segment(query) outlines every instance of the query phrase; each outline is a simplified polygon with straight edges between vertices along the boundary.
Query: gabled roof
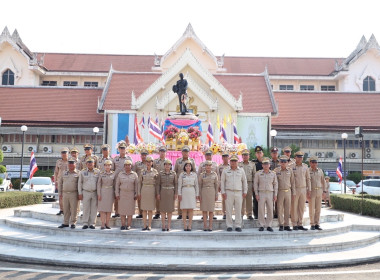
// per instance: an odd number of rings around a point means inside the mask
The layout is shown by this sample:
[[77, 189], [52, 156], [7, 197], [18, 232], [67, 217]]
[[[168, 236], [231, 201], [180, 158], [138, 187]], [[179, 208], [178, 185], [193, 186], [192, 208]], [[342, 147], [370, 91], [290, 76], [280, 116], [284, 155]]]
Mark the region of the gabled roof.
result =
[[6, 26], [0, 35], [0, 44], [5, 41], [12, 45], [12, 46], [28, 59], [28, 61], [33, 59], [35, 55], [32, 53], [22, 41], [16, 28], [12, 34], [13, 35], [10, 34], [8, 29], [7, 26]]
[[0, 114], [2, 118], [2, 126], [13, 125], [21, 123], [27, 125], [69, 127], [95, 127], [93, 126], [103, 127], [103, 115], [97, 113], [97, 106], [102, 90], [93, 88], [79, 88], [37, 87], [26, 87], [0, 86], [0, 97], [1, 103], [0, 110]]
[[312, 129], [335, 130], [338, 128], [348, 128], [352, 129], [357, 126], [361, 126], [365, 129], [380, 130], [380, 93], [370, 93], [322, 92], [275, 92], [274, 95], [279, 108], [278, 116], [272, 118], [272, 125], [274, 128], [291, 129]]

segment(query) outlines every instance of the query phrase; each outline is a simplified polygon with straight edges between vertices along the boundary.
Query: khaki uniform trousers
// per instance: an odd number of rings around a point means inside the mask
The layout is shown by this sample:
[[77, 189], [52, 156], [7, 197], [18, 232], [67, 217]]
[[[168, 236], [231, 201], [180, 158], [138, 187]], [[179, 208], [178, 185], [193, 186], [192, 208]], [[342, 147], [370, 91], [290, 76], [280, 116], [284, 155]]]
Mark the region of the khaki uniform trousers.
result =
[[64, 222], [65, 225], [73, 224], [75, 225], [77, 221], [77, 217], [78, 197], [78, 193], [76, 192], [63, 192], [63, 197], [62, 201], [63, 201]]
[[301, 187], [299, 188], [296, 187], [296, 195], [294, 201], [293, 199], [293, 203], [291, 211], [291, 218], [293, 226], [302, 226], [303, 222], [303, 217], [305, 208], [306, 198], [306, 188]]
[[[273, 192], [269, 191], [259, 191], [259, 195], [258, 206], [258, 217], [259, 223], [261, 227], [270, 227], [272, 226], [273, 216]], [[265, 220], [265, 207], [267, 213], [267, 217]]]
[[322, 200], [322, 195], [323, 191], [321, 187], [317, 190], [312, 188], [311, 193], [311, 198], [309, 201], [309, 209], [310, 225], [312, 226], [319, 225], [320, 220], [320, 216]]
[[226, 205], [225, 200], [222, 199], [222, 210], [224, 216], [226, 212]]
[[289, 226], [289, 222], [291, 205], [291, 190], [285, 190], [287, 191], [282, 190], [278, 190], [277, 203], [278, 218], [279, 226]]
[[226, 202], [226, 223], [227, 227], [233, 227], [233, 223], [232, 216], [233, 209], [235, 209], [235, 227], [237, 228], [242, 226], [242, 220], [241, 211], [243, 198], [242, 195], [242, 191], [236, 191], [226, 190], [227, 199], [225, 200]]
[[83, 225], [95, 225], [96, 221], [97, 213], [97, 201], [98, 203], [97, 197], [97, 193], [96, 191], [92, 192], [90, 192], [83, 190]]
[[247, 184], [248, 186], [247, 195], [245, 199], [243, 197], [242, 211], [241, 213], [243, 217], [246, 211], [247, 218], [249, 216], [252, 216], [253, 206], [253, 181], [248, 181]]

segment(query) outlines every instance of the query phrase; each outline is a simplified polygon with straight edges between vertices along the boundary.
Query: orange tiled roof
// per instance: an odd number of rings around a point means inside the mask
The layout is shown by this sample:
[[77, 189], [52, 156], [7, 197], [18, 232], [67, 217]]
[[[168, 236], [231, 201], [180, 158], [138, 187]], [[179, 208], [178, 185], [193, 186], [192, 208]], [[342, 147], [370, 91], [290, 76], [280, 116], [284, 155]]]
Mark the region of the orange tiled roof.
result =
[[338, 128], [353, 128], [357, 126], [361, 126], [368, 129], [380, 130], [380, 93], [348, 93], [338, 92], [334, 93], [310, 92], [275, 92], [274, 94], [278, 107], [278, 116], [272, 118], [272, 126], [275, 128], [283, 128], [302, 129], [306, 128], [313, 129], [335, 130]]
[[97, 109], [98, 99], [101, 95], [102, 89], [86, 88], [61, 88], [39, 87], [0, 87], [0, 101], [1, 99], [0, 113], [3, 125], [13, 125], [21, 123], [29, 125], [48, 126], [54, 125], [57, 126], [77, 126], [84, 127], [103, 126], [103, 115], [97, 113]]

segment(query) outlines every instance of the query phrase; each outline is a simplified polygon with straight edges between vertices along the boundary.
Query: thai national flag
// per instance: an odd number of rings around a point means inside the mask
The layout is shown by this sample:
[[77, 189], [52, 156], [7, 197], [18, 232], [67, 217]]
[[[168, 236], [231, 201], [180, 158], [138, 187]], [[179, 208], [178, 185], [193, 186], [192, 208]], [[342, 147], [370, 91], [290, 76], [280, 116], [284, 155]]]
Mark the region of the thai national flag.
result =
[[150, 127], [150, 120], [151, 122], [150, 112], [148, 118], [147, 122], [147, 126]]
[[210, 120], [209, 122], [207, 136], [207, 138], [209, 142], [209, 146], [211, 146], [214, 141], [212, 126]]
[[339, 179], [339, 183], [341, 183], [343, 178], [342, 163], [342, 157], [340, 157], [340, 158], [336, 172], [337, 175]]
[[158, 125], [154, 120], [150, 120], [149, 131], [149, 133], [159, 140], [164, 144], [166, 144], [165, 143], [162, 137], [162, 133], [161, 130]]
[[221, 123], [220, 130], [220, 142], [225, 143], [223, 142], [227, 142], [227, 138], [225, 130], [223, 125]]
[[237, 131], [236, 125], [234, 121], [233, 123], [233, 127], [234, 139], [234, 144], [239, 144], [240, 142], [239, 137]]
[[31, 153], [30, 166], [29, 178], [30, 180], [38, 169], [36, 161], [33, 150]]
[[134, 120], [135, 127], [134, 140], [134, 144], [136, 145], [144, 141], [143, 140], [143, 139], [140, 134], [139, 131], [137, 119], [137, 113], [135, 116], [135, 122]]
[[139, 124], [141, 125], [144, 130], [145, 126], [145, 121], [144, 112], [141, 120]]

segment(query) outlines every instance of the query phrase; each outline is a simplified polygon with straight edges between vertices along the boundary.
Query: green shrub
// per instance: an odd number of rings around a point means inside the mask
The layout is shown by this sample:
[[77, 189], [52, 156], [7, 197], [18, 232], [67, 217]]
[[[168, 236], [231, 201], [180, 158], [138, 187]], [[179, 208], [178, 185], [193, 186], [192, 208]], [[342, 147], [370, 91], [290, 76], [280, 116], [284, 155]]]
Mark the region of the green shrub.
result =
[[46, 170], [37, 170], [35, 174], [34, 173], [34, 177], [50, 177], [54, 175], [54, 171], [50, 169]]
[[26, 192], [14, 191], [12, 192], [4, 192], [0, 193], [0, 209], [3, 208], [8, 208], [21, 206], [28, 205], [37, 204], [41, 203], [41, 202], [43, 198], [43, 193], [37, 192]]
[[[361, 196], [357, 195], [341, 195], [331, 194], [330, 197], [332, 208], [335, 209], [349, 212], [371, 216], [380, 218], [380, 201], [379, 196], [369, 196], [370, 198], [364, 198], [362, 207], [362, 200]], [[376, 197], [376, 199], [370, 199], [373, 197]]]

